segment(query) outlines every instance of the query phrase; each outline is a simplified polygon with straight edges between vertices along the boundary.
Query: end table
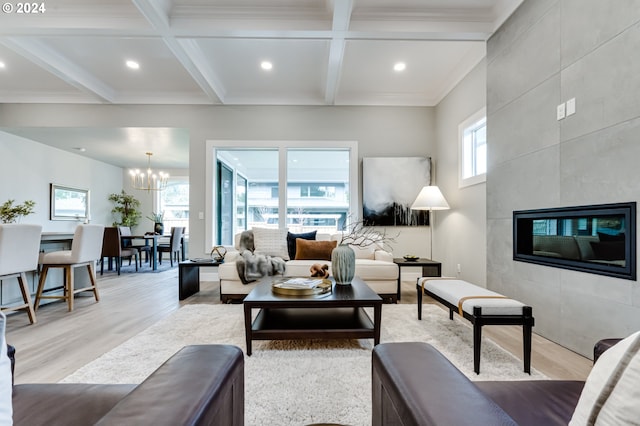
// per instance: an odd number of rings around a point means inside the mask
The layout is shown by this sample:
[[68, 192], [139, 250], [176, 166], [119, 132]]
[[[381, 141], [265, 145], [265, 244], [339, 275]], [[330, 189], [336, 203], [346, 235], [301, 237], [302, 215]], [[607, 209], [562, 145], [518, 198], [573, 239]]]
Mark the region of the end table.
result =
[[223, 262], [206, 259], [194, 259], [190, 260], [179, 262], [179, 300], [183, 300], [192, 295], [199, 292], [200, 288], [200, 282], [199, 271], [200, 267], [217, 267]]
[[409, 261], [403, 258], [394, 258], [393, 262], [398, 265], [399, 269], [398, 277], [397, 294], [397, 299], [400, 300], [401, 298], [401, 271], [402, 267], [422, 267], [422, 277], [437, 277], [441, 276], [441, 262], [434, 261], [430, 259], [422, 258], [417, 258], [419, 259]]

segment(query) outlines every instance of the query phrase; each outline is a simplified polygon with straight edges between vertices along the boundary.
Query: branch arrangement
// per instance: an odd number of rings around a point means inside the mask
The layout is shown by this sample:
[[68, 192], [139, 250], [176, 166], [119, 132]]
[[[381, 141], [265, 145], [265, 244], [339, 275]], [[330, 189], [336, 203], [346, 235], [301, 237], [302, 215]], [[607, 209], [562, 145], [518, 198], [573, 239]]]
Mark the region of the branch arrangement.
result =
[[340, 244], [350, 244], [350, 245], [362, 248], [375, 244], [383, 246], [389, 246], [396, 243], [396, 236], [388, 236], [386, 228], [380, 232], [370, 227], [365, 226], [364, 221], [357, 221], [343, 229]]

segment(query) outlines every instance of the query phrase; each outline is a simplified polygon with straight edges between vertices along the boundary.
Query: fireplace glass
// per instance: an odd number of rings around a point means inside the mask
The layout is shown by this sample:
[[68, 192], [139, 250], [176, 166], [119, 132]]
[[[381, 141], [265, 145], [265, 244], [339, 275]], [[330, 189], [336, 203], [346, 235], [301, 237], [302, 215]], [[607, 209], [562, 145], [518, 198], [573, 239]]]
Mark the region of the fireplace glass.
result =
[[513, 212], [514, 252], [514, 260], [588, 272], [628, 279], [636, 280], [636, 265], [635, 202], [625, 203], [546, 209], [519, 211]]

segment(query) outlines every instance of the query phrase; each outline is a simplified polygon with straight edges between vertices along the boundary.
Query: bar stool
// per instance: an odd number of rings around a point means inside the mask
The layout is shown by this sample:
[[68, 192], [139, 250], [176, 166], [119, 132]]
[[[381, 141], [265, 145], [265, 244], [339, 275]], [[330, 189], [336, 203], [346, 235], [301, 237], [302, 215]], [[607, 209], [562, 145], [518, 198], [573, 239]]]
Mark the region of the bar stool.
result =
[[42, 226], [38, 225], [22, 224], [2, 224], [0, 227], [0, 280], [4, 280], [13, 278], [17, 278], [24, 304], [6, 306], [1, 309], [3, 311], [25, 310], [32, 325], [37, 322], [25, 272], [37, 270], [41, 236]]
[[[68, 304], [68, 312], [73, 310], [74, 295], [80, 292], [93, 291], [96, 301], [100, 301], [96, 283], [95, 270], [95, 262], [100, 259], [104, 229], [104, 225], [78, 225], [75, 231], [71, 250], [57, 251], [46, 253], [41, 257], [42, 271], [40, 277], [35, 303], [35, 307], [37, 311], [41, 299], [65, 299]], [[64, 268], [64, 274], [63, 295], [43, 295], [47, 275], [49, 268]], [[86, 267], [88, 271], [91, 285], [78, 289], [74, 288], [74, 270], [78, 267]]]

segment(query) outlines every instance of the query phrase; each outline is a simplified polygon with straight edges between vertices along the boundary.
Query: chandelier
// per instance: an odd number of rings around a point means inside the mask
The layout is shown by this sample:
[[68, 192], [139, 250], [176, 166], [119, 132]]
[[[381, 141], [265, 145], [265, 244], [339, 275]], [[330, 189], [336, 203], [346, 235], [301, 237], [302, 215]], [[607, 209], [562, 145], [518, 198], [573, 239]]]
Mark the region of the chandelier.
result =
[[131, 184], [134, 189], [150, 191], [161, 191], [165, 189], [169, 178], [169, 174], [161, 171], [156, 173], [151, 168], [151, 156], [154, 155], [150, 152], [146, 152], [148, 159], [148, 166], [146, 172], [137, 169], [129, 171], [131, 178]]

